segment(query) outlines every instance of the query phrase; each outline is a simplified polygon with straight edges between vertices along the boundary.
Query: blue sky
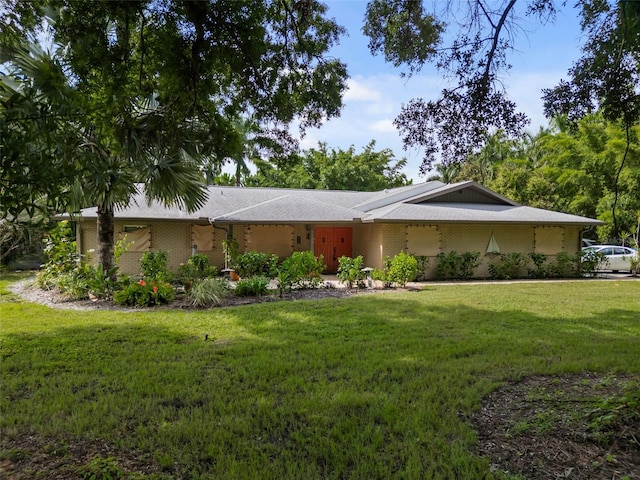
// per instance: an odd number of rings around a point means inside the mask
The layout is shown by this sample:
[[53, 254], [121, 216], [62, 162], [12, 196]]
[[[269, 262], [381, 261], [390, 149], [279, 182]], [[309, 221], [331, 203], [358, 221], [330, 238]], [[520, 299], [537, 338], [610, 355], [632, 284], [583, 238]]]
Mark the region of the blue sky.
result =
[[[367, 46], [368, 40], [361, 32], [366, 4], [366, 0], [324, 0], [329, 8], [328, 16], [333, 17], [348, 30], [348, 36], [343, 36], [339, 45], [333, 49], [332, 54], [346, 63], [350, 77], [341, 117], [329, 120], [321, 129], [309, 129], [301, 143], [303, 149], [316, 147], [319, 141], [326, 142], [330, 147], [346, 149], [353, 145], [358, 153], [372, 140], [376, 140], [376, 150], [391, 148], [397, 158], [407, 157], [408, 164], [404, 171], [415, 182], [425, 181], [417, 174], [423, 153], [416, 149], [403, 150], [401, 139], [392, 122], [403, 104], [414, 98], [435, 99], [448, 82], [432, 67], [427, 66], [418, 74], [408, 79], [400, 77], [400, 71], [385, 62], [382, 56], [371, 56]], [[531, 120], [529, 130], [533, 132], [548, 124], [542, 111], [541, 89], [555, 86], [561, 78], [567, 78], [567, 71], [580, 54], [580, 40], [581, 36], [577, 11], [570, 7], [564, 7], [558, 13], [556, 20], [553, 24], [541, 25], [532, 20], [524, 23], [525, 31], [519, 34], [516, 41], [516, 51], [511, 54], [510, 61], [513, 67], [503, 81], [509, 96]]]

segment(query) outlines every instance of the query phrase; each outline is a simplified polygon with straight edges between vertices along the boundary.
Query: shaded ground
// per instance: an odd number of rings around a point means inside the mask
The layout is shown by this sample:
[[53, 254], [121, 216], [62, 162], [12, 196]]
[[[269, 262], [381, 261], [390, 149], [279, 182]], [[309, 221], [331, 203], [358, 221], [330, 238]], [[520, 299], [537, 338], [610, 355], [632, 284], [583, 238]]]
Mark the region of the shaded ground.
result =
[[[534, 376], [506, 385], [490, 394], [471, 420], [478, 433], [478, 455], [489, 457], [493, 471], [506, 473], [511, 478], [535, 480], [554, 479], [591, 480], [595, 479], [640, 480], [640, 375], [613, 375], [585, 373], [564, 377]], [[142, 457], [135, 452], [116, 451], [113, 447], [100, 442], [76, 444], [65, 439], [46, 439], [33, 435], [17, 433], [0, 437], [0, 479], [50, 478], [54, 479], [97, 478], [129, 478], [129, 474], [149, 475], [153, 478], [167, 478], [157, 469], [155, 459]], [[14, 284], [11, 289], [23, 298], [58, 308], [89, 309], [124, 309], [109, 302], [68, 302], [53, 292], [47, 292], [22, 284]], [[324, 288], [293, 292], [286, 295], [283, 300], [348, 296], [369, 293], [372, 291]], [[230, 298], [227, 306], [267, 301], [282, 300], [275, 296], [255, 298]], [[185, 308], [187, 303], [178, 301], [168, 308]]]
[[489, 395], [472, 420], [479, 437], [478, 454], [490, 458], [493, 470], [523, 475], [515, 478], [588, 480], [599, 479], [640, 479], [640, 376], [613, 376], [589, 374], [559, 377], [537, 376], [525, 378], [521, 382], [509, 384]]

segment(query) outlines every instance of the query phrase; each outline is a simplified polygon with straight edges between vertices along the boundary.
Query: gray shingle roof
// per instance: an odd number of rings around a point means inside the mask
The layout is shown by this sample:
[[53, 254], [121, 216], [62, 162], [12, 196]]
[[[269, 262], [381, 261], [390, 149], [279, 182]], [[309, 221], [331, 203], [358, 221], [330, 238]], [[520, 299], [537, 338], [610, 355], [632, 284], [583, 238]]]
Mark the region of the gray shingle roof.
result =
[[[168, 208], [157, 202], [147, 203], [142, 192], [135, 195], [128, 207], [116, 210], [116, 219], [147, 220], [209, 221], [223, 223], [311, 223], [334, 222], [451, 222], [598, 225], [600, 221], [579, 216], [522, 206], [474, 182], [464, 182], [448, 185], [435, 181], [376, 192], [366, 192], [265, 188], [247, 188], [211, 186], [206, 204], [200, 209], [191, 213], [176, 207]], [[81, 212], [82, 218], [96, 218], [96, 208], [88, 208]], [[449, 202], [449, 198], [460, 198], [461, 202]]]

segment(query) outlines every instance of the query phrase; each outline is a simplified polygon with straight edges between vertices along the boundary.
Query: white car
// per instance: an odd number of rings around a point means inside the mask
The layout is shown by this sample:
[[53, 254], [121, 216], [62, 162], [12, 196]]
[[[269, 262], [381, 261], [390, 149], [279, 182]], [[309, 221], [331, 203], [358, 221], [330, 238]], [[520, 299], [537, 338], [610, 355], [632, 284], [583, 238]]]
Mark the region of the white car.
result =
[[601, 265], [600, 270], [610, 270], [614, 272], [617, 272], [621, 270], [631, 272], [631, 260], [638, 257], [638, 251], [629, 247], [610, 245], [593, 245], [582, 249], [583, 252], [595, 252], [604, 254], [606, 258], [605, 262]]

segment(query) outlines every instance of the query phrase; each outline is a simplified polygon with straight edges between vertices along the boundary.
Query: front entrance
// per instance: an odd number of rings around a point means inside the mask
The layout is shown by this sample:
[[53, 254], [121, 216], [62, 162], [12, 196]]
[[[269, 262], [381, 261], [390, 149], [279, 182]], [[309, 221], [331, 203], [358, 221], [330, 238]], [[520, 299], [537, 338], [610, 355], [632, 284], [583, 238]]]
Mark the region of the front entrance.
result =
[[323, 255], [327, 273], [336, 273], [338, 269], [338, 259], [342, 256], [352, 257], [352, 227], [316, 227], [314, 238], [314, 256]]

